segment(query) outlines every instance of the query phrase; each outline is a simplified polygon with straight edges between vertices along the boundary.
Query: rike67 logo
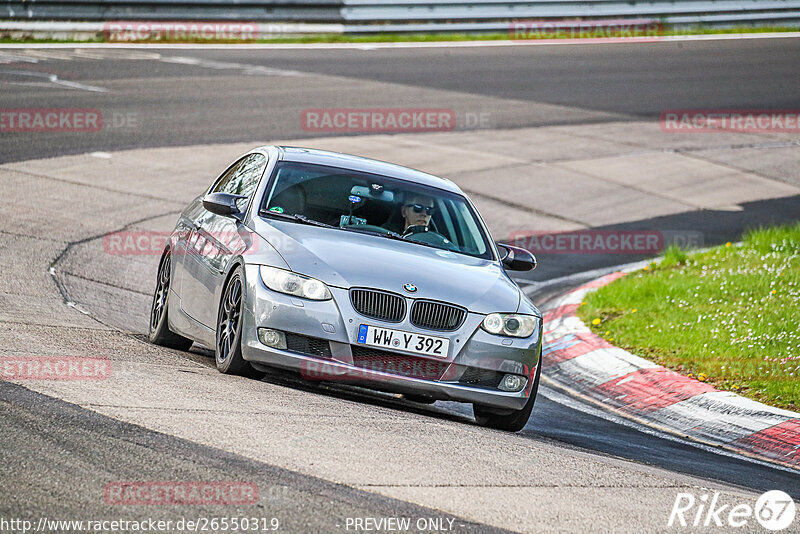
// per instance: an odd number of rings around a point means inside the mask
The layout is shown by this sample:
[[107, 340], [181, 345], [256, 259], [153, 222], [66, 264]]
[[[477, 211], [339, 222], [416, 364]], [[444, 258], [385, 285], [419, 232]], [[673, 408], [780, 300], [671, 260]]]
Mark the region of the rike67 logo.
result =
[[795, 503], [789, 495], [779, 490], [772, 490], [765, 493], [760, 496], [753, 507], [745, 503], [735, 504], [719, 504], [720, 494], [714, 491], [713, 495], [703, 494], [698, 498], [690, 493], [678, 493], [667, 523], [668, 527], [724, 527], [740, 528], [747, 526], [752, 527], [751, 521], [753, 518], [764, 528], [770, 531], [781, 531], [791, 526], [795, 519], [796, 509]]

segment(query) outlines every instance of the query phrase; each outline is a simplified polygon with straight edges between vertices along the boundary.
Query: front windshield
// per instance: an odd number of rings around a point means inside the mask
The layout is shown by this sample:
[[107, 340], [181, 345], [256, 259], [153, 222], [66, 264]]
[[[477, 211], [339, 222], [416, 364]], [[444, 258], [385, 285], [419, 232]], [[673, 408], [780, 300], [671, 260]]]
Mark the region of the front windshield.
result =
[[388, 177], [340, 168], [294, 162], [278, 162], [271, 181], [270, 189], [261, 210], [262, 215], [285, 218], [294, 217], [302, 222], [322, 223], [340, 229], [382, 235], [481, 258], [494, 259], [489, 242], [473, 210], [463, 196], [442, 190]]

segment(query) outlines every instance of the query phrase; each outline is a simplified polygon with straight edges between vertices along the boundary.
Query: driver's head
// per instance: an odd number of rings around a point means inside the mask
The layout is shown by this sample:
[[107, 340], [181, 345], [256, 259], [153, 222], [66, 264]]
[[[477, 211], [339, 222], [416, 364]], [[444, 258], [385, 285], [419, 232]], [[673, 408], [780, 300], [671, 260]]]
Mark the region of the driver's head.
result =
[[410, 226], [420, 225], [427, 227], [430, 222], [431, 216], [434, 211], [434, 202], [431, 198], [421, 195], [414, 194], [407, 197], [401, 209], [401, 213], [405, 223], [404, 228], [406, 229]]

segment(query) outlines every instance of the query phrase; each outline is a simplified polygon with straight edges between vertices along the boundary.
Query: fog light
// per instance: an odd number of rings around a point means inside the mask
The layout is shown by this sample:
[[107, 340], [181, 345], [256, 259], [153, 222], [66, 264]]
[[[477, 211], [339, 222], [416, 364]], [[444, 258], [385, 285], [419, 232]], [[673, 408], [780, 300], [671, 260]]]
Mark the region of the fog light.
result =
[[504, 391], [515, 392], [521, 390], [524, 386], [526, 382], [525, 378], [521, 376], [512, 374], [506, 374], [501, 381], [498, 387], [499, 389]]
[[283, 332], [266, 328], [258, 328], [258, 338], [263, 344], [276, 349], [287, 349], [285, 334]]

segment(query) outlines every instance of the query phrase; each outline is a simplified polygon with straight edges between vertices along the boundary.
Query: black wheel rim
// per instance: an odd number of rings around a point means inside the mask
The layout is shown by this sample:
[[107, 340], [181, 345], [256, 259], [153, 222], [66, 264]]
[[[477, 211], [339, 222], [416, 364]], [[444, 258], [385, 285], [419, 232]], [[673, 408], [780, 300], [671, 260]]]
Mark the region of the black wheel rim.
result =
[[168, 254], [162, 262], [157, 279], [157, 285], [152, 306], [151, 313], [150, 330], [154, 331], [158, 328], [165, 310], [169, 288], [170, 278], [170, 257]]
[[238, 334], [241, 303], [242, 289], [241, 280], [236, 275], [227, 286], [222, 302], [221, 310], [217, 332], [217, 357], [219, 362], [222, 363], [229, 359], [235, 347], [235, 342]]

